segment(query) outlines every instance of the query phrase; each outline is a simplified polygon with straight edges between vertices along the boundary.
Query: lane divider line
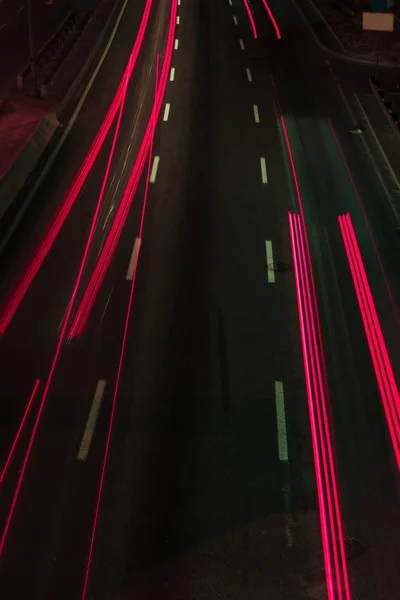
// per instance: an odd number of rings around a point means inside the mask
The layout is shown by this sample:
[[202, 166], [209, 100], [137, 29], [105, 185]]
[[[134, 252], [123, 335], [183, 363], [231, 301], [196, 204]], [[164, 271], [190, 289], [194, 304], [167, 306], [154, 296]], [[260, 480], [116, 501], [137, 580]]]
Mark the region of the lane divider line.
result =
[[245, 50], [245, 46], [243, 40], [241, 39], [239, 39], [239, 42], [241, 50], [243, 51]]
[[[136, 276], [135, 272], [132, 281], [126, 314], [117, 373], [106, 441], [98, 490], [95, 512], [94, 516], [89, 550], [87, 559], [86, 568], [81, 600], [86, 600], [97, 528], [108, 459], [119, 390], [120, 381], [122, 370], [131, 312]], [[159, 84], [158, 75], [159, 55], [157, 55], [156, 70], [155, 99], [152, 114], [152, 126], [150, 138], [150, 143], [148, 155], [148, 166], [145, 191], [139, 233], [139, 237], [142, 238], [147, 201], [151, 161], [155, 130], [159, 112], [157, 107], [162, 101], [166, 85], [166, 78], [172, 53], [172, 40], [170, 46], [168, 38], [163, 67]], [[173, 37], [174, 29], [174, 22], [173, 17], [177, 9], [176, 0], [172, 0], [171, 18], [169, 32]], [[164, 64], [166, 67], [164, 77]], [[159, 97], [159, 85], [161, 92]]]
[[164, 114], [163, 119], [164, 122], [168, 121], [169, 114], [170, 110], [170, 105], [168, 102], [165, 106]]
[[136, 271], [137, 262], [139, 254], [141, 243], [142, 241], [140, 237], [136, 237], [134, 244], [130, 261], [127, 272], [126, 279], [126, 280], [131, 281], [132, 281], [133, 276]]
[[285, 462], [289, 461], [288, 454], [287, 431], [286, 423], [285, 404], [283, 382], [281, 381], [275, 381], [275, 390], [276, 412], [278, 436], [278, 452], [279, 460]]
[[106, 380], [103, 379], [98, 381], [86, 425], [78, 452], [77, 459], [79, 461], [86, 461], [89, 451], [94, 433], [102, 399], [106, 388]]
[[246, 72], [248, 81], [251, 82], [252, 82], [252, 76], [251, 72], [249, 68], [246, 68]]
[[158, 168], [159, 167], [160, 157], [158, 156], [154, 156], [153, 165], [151, 171], [150, 179], [150, 183], [154, 184], [156, 180]]
[[173, 67], [171, 67], [170, 76], [170, 81], [174, 81], [175, 73], [175, 68]]
[[265, 244], [266, 256], [267, 274], [268, 282], [271, 283], [275, 283], [275, 278], [274, 263], [273, 256], [272, 241], [266, 239]]
[[233, 20], [235, 25], [238, 25], [238, 21], [236, 15], [233, 15]]
[[391, 363], [367, 276], [356, 236], [349, 213], [345, 215], [339, 215], [338, 220], [355, 290], [360, 311], [380, 394], [398, 469], [400, 472], [400, 401], [399, 394]]
[[265, 156], [260, 158], [261, 176], [262, 182], [263, 184], [267, 184], [268, 182], [267, 172]]
[[174, 46], [174, 50], [178, 50], [179, 40], [177, 39], [175, 39]]
[[256, 123], [260, 123], [259, 110], [257, 105], [255, 103], [253, 106], [254, 116], [254, 118]]

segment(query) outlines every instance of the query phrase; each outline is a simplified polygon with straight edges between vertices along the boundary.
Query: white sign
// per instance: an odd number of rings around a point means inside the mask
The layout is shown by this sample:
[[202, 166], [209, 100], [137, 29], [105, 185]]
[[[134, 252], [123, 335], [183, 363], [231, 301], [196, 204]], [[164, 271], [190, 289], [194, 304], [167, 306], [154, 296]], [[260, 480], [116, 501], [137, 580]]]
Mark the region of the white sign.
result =
[[394, 13], [383, 13], [367, 12], [363, 12], [362, 29], [372, 31], [386, 31], [393, 32], [394, 28]]

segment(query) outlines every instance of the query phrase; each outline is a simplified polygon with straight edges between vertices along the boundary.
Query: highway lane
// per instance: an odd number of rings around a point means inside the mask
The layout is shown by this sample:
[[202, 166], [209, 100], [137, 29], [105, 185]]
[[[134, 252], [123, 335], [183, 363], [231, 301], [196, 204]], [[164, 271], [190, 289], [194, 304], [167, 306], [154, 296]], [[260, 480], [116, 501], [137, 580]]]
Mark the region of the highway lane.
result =
[[[326, 123], [311, 122], [328, 116], [346, 133], [344, 109], [334, 100], [317, 55], [312, 61], [305, 45], [297, 44], [298, 62], [289, 44], [276, 46], [268, 23], [261, 26], [263, 49], [249, 56], [240, 47], [228, 5], [205, 3], [187, 5], [181, 0], [178, 50], [174, 58], [175, 78], [169, 85], [166, 100], [172, 104], [168, 121], [160, 124], [154, 149], [161, 157], [157, 179], [151, 191], [128, 347], [92, 584], [94, 597], [145, 595], [175, 598], [248, 595], [290, 598], [311, 592], [314, 574], [322, 569], [317, 508], [292, 272], [276, 274], [276, 283], [268, 283], [264, 241], [271, 238], [276, 259], [291, 262], [286, 210], [293, 207], [267, 66], [273, 73], [284, 110], [293, 115], [288, 127], [312, 233], [312, 247], [330, 376], [346, 533], [363, 536], [372, 544], [372, 553], [351, 571], [358, 591], [363, 579], [371, 598], [394, 585], [394, 565], [383, 568], [379, 553], [388, 559], [397, 541], [383, 539], [389, 518], [396, 522], [395, 496], [390, 483], [390, 458], [373, 377], [368, 375], [369, 359], [336, 226], [338, 210], [357, 210]], [[64, 476], [60, 475], [50, 536], [40, 531], [48, 499], [39, 512], [26, 493], [15, 539], [23, 539], [25, 520], [35, 514], [39, 536], [48, 542], [48, 550], [37, 571], [42, 575], [37, 597], [51, 597], [73, 573], [71, 586], [63, 587], [66, 597], [73, 597], [84, 550], [76, 536], [85, 537], [92, 508], [90, 494], [97, 480], [109, 412], [122, 325], [129, 289], [124, 278], [139, 224], [140, 204], [136, 202], [84, 339], [66, 348], [52, 395], [53, 405], [33, 463], [47, 466], [42, 477], [32, 470], [30, 483], [46, 497], [47, 488], [36, 484], [61, 467], [57, 457], [65, 453]], [[75, 454], [83, 412], [80, 398], [92, 399], [99, 378], [107, 379], [98, 432], [86, 468], [76, 470]], [[284, 382], [290, 463], [279, 461], [274, 387], [275, 381]], [[364, 158], [353, 139], [345, 148], [362, 171]], [[53, 261], [72, 244], [79, 218], [63, 239]], [[283, 30], [294, 22], [288, 6], [277, 16]], [[54, 405], [59, 398], [72, 402], [67, 414]], [[98, 324], [114, 279], [114, 288], [102, 325]], [[351, 371], [350, 339], [357, 349], [355, 371]], [[259, 158], [265, 157], [268, 182], [263, 184]], [[83, 530], [69, 526], [79, 512]], [[244, 25], [240, 32], [248, 48], [251, 44]], [[280, 49], [283, 63], [272, 65]], [[53, 565], [50, 557], [56, 546], [58, 559]], [[234, 7], [242, 28], [241, 6]], [[323, 165], [326, 179], [315, 178]], [[310, 88], [300, 92], [304, 76]], [[328, 274], [336, 270], [340, 286]], [[20, 313], [14, 331], [25, 321]], [[258, 109], [260, 124], [255, 121], [254, 103]], [[41, 291], [50, 274], [36, 287]], [[70, 418], [74, 425], [73, 435], [67, 425]], [[343, 302], [344, 315], [336, 309]], [[361, 418], [368, 403], [366, 419]]]
[[[99, 357], [101, 346], [113, 347], [117, 356], [122, 331], [111, 340], [102, 338], [100, 328], [94, 340], [90, 338], [77, 346], [67, 346], [62, 353], [48, 402], [48, 407], [34, 447], [30, 465], [15, 516], [15, 529], [11, 531], [4, 558], [1, 584], [6, 593], [27, 593], [34, 597], [77, 597], [82, 584], [100, 465], [99, 460], [81, 467], [76, 458], [97, 381], [101, 376], [111, 380], [115, 375], [114, 365], [104, 372]], [[40, 372], [42, 379], [46, 378], [57, 339], [57, 327], [63, 315], [83, 249], [83, 244], [98, 195], [110, 140], [105, 145], [78, 201], [52, 249], [20, 310], [3, 340], [3, 352], [6, 357], [11, 345], [20, 350], [29, 325], [29, 337], [25, 344], [25, 358], [16, 377], [12, 376], [10, 359], [10, 376], [4, 395], [19, 405], [21, 415], [25, 397], [21, 392], [33, 371]], [[110, 179], [115, 175], [114, 186], [122, 179], [117, 197], [119, 201], [150, 113], [154, 91], [156, 52], [164, 52], [167, 28], [166, 5], [155, 4], [149, 27], [128, 94], [120, 138], [116, 147], [116, 165]], [[134, 40], [135, 31], [132, 25], [132, 18], [138, 23], [142, 14], [132, 5], [127, 14], [128, 22], [122, 26], [115, 42], [116, 52], [111, 52], [101, 72], [101, 77], [90, 93], [86, 118], [94, 110], [106, 81], [112, 81], [114, 71], [122, 72]], [[102, 229], [106, 216], [104, 211], [94, 240], [96, 254], [103, 235]], [[17, 411], [14, 406], [12, 418], [7, 421], [7, 440], [16, 428], [15, 418]], [[4, 496], [9, 502], [15, 477], [13, 472]], [[43, 227], [40, 220], [27, 245], [28, 249]], [[14, 569], [22, 561], [27, 563], [23, 579], [18, 577], [19, 569]], [[115, 192], [111, 184], [104, 202], [110, 202]], [[76, 126], [78, 144], [83, 121]], [[45, 192], [51, 196], [52, 177]], [[44, 212], [44, 222], [49, 224], [49, 213]], [[36, 556], [35, 560], [24, 561], [26, 556]], [[49, 289], [55, 291], [49, 297]]]
[[[98, 555], [96, 597], [105, 589], [123, 599], [134, 596], [203, 597], [237, 597], [245, 590], [254, 599], [271, 592], [277, 597], [292, 597], [294, 593], [323, 594], [323, 579], [315, 510], [317, 506], [312, 478], [304, 386], [302, 380], [292, 282], [282, 278], [283, 295], [273, 298], [259, 268], [261, 241], [272, 231], [279, 257], [289, 258], [286, 212], [296, 200], [287, 188], [290, 177], [281, 149], [268, 69], [272, 72], [287, 120], [309, 225], [329, 377], [346, 548], [353, 594], [369, 598], [393, 596], [398, 584], [396, 527], [398, 508], [391, 452], [377, 389], [337, 225], [338, 212], [351, 210], [386, 334], [393, 323], [393, 315], [361, 213], [326, 118], [332, 119], [373, 227], [386, 232], [391, 243], [393, 221], [366, 154], [348, 133], [347, 115], [320, 54], [316, 52], [289, 3], [272, 7], [287, 41], [275, 43], [271, 26], [262, 23], [263, 8], [254, 12], [262, 43], [258, 47], [249, 39], [243, 6], [233, 4], [239, 35], [232, 34], [225, 23], [233, 17], [220, 7], [182, 8], [181, 49], [192, 48], [177, 58], [170, 117], [160, 128], [160, 166], [149, 209], [140, 264], [131, 335], [121, 391], [119, 415], [109, 473]], [[296, 501], [288, 515], [295, 521], [294, 550], [281, 547], [286, 523], [276, 515], [286, 508], [269, 476], [273, 472], [280, 488], [286, 471], [277, 469], [275, 414], [263, 405], [275, 376], [288, 383], [289, 408], [290, 485]], [[257, 162], [264, 152], [268, 169], [267, 193], [263, 190]], [[253, 110], [255, 101], [261, 118], [260, 135], [256, 134]], [[391, 254], [378, 237], [379, 251], [387, 261]], [[128, 230], [125, 255], [129, 255], [134, 233]], [[302, 529], [304, 513], [310, 531]], [[268, 541], [261, 533], [269, 530]]]
[[[271, 67], [287, 120], [309, 228], [322, 320], [322, 333], [326, 343], [326, 355], [337, 446], [337, 456], [343, 505], [345, 532], [359, 538], [369, 545], [370, 550], [361, 561], [350, 563], [355, 593], [390, 598], [398, 590], [399, 574], [393, 558], [398, 552], [394, 535], [389, 534], [398, 517], [398, 492], [396, 488], [397, 475], [393, 462], [390, 442], [361, 321], [337, 223], [337, 214], [351, 211], [371, 286], [395, 370], [398, 375], [398, 327], [364, 218], [327, 120], [331, 119], [347, 159], [383, 263], [392, 283], [398, 284], [394, 268], [394, 252], [398, 252], [398, 242], [395, 238], [395, 224], [385, 196], [358, 139], [353, 139], [348, 132], [350, 124], [330, 76], [321, 74], [322, 60], [288, 16], [296, 42], [296, 54], [286, 47]], [[395, 302], [398, 297], [394, 286]], [[284, 23], [283, 10], [280, 22]]]
[[[321, 568], [318, 515], [311, 453], [292, 273], [278, 273], [276, 283], [268, 283], [264, 240], [271, 239], [277, 260], [291, 261], [286, 212], [291, 203], [280, 153], [280, 140], [275, 120], [267, 117], [274, 109], [271, 89], [266, 100], [264, 80], [248, 84], [245, 64], [227, 6], [210, 2], [188, 4], [181, 0], [178, 50], [174, 59], [174, 81], [168, 87], [165, 101], [170, 104], [169, 121], [160, 123], [154, 152], [161, 157], [157, 177], [150, 196], [124, 370], [94, 565], [93, 597], [130, 598], [134, 596], [182, 598], [265, 596], [287, 598], [306, 593], [308, 574]], [[283, 381], [287, 408], [290, 466], [279, 460], [274, 382]], [[128, 225], [121, 244], [120, 278], [124, 275], [137, 229]], [[107, 312], [111, 320], [122, 304], [114, 293]], [[260, 158], [265, 153], [269, 184], [262, 184]], [[253, 103], [260, 102], [260, 124], [254, 121]]]
[[[0, 72], [0, 98], [9, 89], [11, 85], [16, 83], [16, 76], [29, 62], [28, 30], [26, 4], [22, 1], [18, 2], [4, 0], [0, 4], [0, 54], [7, 57], [7, 61], [2, 61]], [[35, 38], [36, 51], [41, 48], [56, 30], [76, 4], [73, 0], [56, 0], [52, 2], [42, 0], [32, 3], [32, 20]]]

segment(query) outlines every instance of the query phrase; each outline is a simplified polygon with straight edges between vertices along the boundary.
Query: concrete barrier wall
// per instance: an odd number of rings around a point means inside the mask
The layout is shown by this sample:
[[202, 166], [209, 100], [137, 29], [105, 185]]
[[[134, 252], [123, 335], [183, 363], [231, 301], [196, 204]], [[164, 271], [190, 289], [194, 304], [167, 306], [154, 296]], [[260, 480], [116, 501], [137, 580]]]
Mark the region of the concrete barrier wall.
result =
[[0, 220], [6, 211], [10, 206], [38, 162], [53, 136], [59, 125], [59, 123], [55, 113], [51, 113], [42, 118], [31, 137], [22, 150], [14, 162], [10, 166], [0, 181]]

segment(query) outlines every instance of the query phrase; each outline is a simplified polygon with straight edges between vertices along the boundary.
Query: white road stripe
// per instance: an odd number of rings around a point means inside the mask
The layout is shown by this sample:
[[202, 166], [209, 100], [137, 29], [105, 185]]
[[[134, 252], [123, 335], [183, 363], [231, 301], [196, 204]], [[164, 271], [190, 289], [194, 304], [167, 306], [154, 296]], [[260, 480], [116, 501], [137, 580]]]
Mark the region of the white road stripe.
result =
[[151, 182], [149, 183], [155, 183], [157, 174], [160, 158], [159, 156], [154, 156], [153, 163], [152, 167], [149, 181]]
[[287, 462], [288, 460], [288, 447], [287, 442], [286, 419], [285, 412], [284, 395], [283, 382], [279, 381], [275, 381], [275, 388], [276, 410], [277, 419], [278, 439], [278, 450], [279, 460]]
[[245, 46], [243, 40], [241, 39], [239, 39], [240, 46], [243, 51], [245, 50]]
[[178, 5], [182, 4], [181, 3], [181, 0], [178, 0]]
[[268, 183], [267, 171], [265, 158], [261, 156], [260, 161], [261, 171], [262, 183], [264, 184]]
[[180, 18], [178, 15], [176, 21], [177, 25], [181, 24], [180, 23]]
[[255, 104], [254, 103], [253, 107], [255, 122], [258, 123], [260, 122], [258, 106]]
[[233, 18], [233, 22], [234, 20], [235, 25], [238, 25], [238, 22], [236, 17], [234, 14]]
[[77, 458], [80, 461], [85, 461], [87, 458], [95, 428], [96, 423], [100, 408], [101, 401], [106, 387], [106, 380], [99, 380], [96, 389], [92, 404], [86, 426], [82, 439]]
[[249, 68], [246, 68], [247, 77], [249, 82], [253, 81], [252, 80], [252, 77], [251, 72]]
[[229, 0], [229, 3], [231, 7], [232, 5], [232, 0]]
[[173, 67], [172, 66], [170, 73], [170, 81], [174, 81], [175, 72], [175, 68]]
[[179, 41], [178, 39], [175, 39], [174, 45], [174, 49], [176, 50], [178, 49]]
[[135, 272], [138, 258], [138, 256], [141, 244], [141, 238], [137, 237], [135, 240], [131, 257], [127, 272], [126, 279], [126, 280], [131, 281], [132, 281], [134, 273]]
[[266, 254], [267, 272], [268, 282], [270, 283], [274, 283], [275, 281], [275, 273], [273, 269], [273, 259], [272, 242], [268, 240], [267, 239], [265, 243], [266, 249]]
[[169, 114], [170, 110], [170, 105], [168, 102], [165, 106], [164, 116], [163, 117], [163, 121], [168, 121]]

